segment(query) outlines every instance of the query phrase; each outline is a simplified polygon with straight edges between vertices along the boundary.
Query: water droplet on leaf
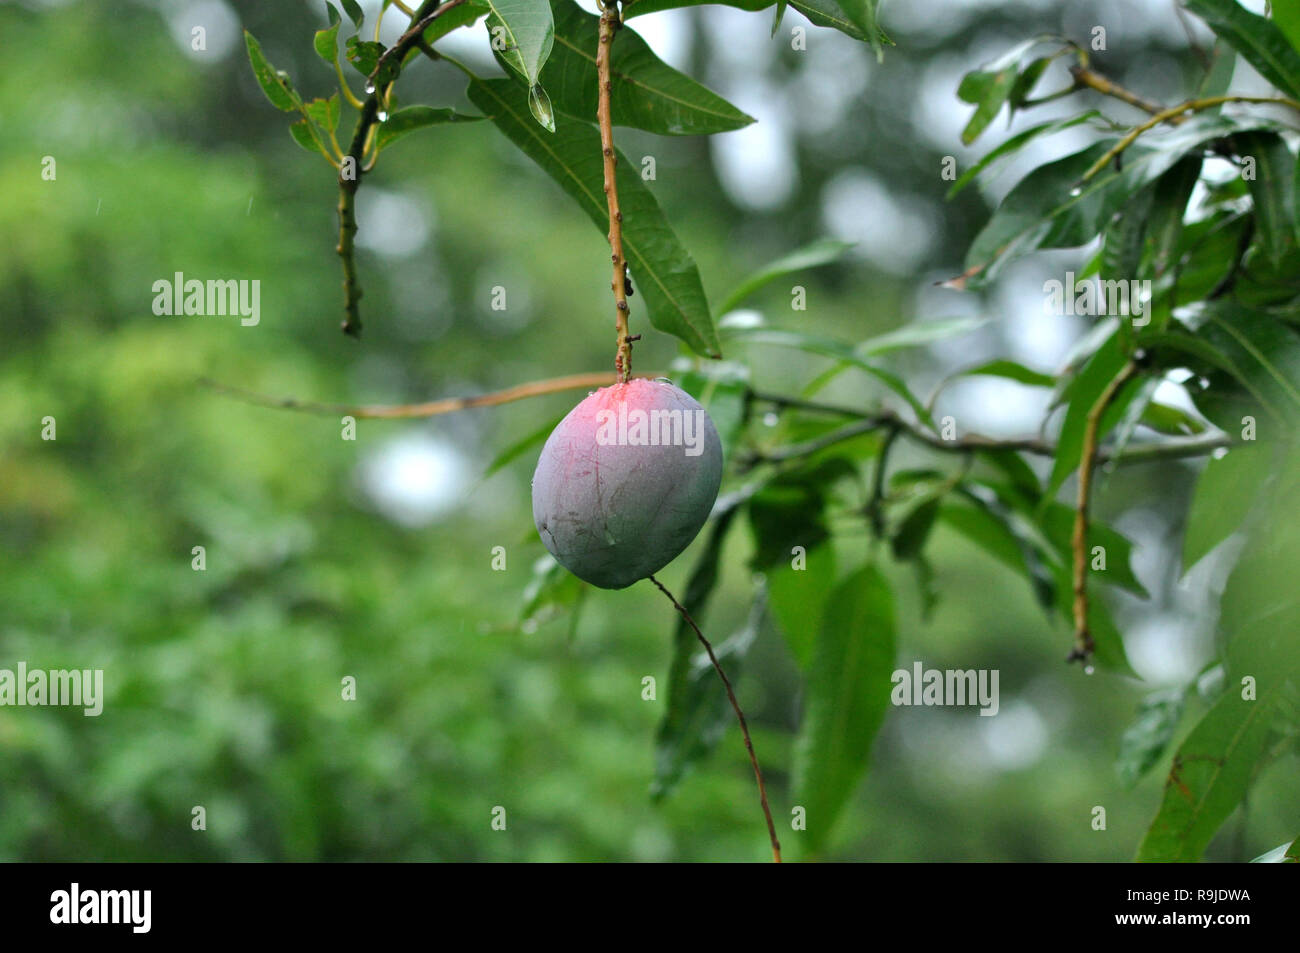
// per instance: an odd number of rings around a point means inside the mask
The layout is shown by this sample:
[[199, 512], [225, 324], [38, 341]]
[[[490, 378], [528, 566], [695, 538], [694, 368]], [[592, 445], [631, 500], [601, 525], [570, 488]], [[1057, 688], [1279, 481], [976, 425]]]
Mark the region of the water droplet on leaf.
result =
[[553, 109], [548, 95], [540, 84], [534, 84], [530, 90], [529, 95], [529, 105], [533, 116], [537, 122], [550, 132], [555, 132], [555, 125]]
[[380, 110], [377, 114], [377, 118], [379, 122], [386, 122], [389, 116], [388, 112]]
[[1212, 453], [1213, 459], [1220, 460], [1224, 458], [1228, 455], [1228, 448], [1222, 447], [1218, 447]]
[[371, 83], [367, 82], [365, 85], [365, 92], [368, 96], [374, 94], [375, 90], [375, 86]]
[[1084, 671], [1085, 675], [1093, 675], [1095, 671], [1095, 667], [1090, 664], [1085, 666]]
[[769, 412], [764, 415], [763, 420], [764, 425], [770, 427], [775, 427], [779, 422], [779, 418], [777, 414], [773, 412]]
[[1071, 197], [1079, 197], [1082, 193], [1082, 186], [1076, 186], [1071, 189], [1069, 193]]

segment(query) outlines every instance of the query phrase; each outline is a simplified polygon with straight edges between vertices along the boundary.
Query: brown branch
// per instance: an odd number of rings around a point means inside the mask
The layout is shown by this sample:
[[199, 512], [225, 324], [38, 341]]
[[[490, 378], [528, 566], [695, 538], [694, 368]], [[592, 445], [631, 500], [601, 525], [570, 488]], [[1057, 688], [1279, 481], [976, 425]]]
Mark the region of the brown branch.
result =
[[1090, 89], [1107, 96], [1117, 99], [1153, 115], [1164, 110], [1163, 104], [1144, 98], [1086, 66], [1076, 65], [1070, 68], [1070, 73], [1077, 87]]
[[1072, 537], [1073, 565], [1073, 613], [1075, 633], [1075, 644], [1068, 661], [1087, 661], [1095, 648], [1088, 621], [1087, 562], [1087, 539], [1091, 482], [1097, 456], [1097, 440], [1101, 419], [1120, 391], [1141, 369], [1137, 362], [1130, 360], [1108, 384], [1088, 413], [1083, 436], [1079, 468], [1077, 505]]
[[738, 719], [747, 751], [754, 771], [771, 844], [774, 863], [782, 863], [780, 845], [768, 801], [764, 778], [752, 742], [745, 717], [736, 697], [731, 683], [717, 659], [711, 645], [687, 610], [653, 574], [649, 579], [670, 601], [693, 630], [704, 647], [710, 661], [722, 681], [731, 705]]
[[[349, 405], [308, 402], [292, 398], [277, 398], [224, 384], [208, 378], [201, 378], [198, 383], [215, 391], [254, 405], [325, 415], [348, 415], [361, 419], [401, 419], [429, 417], [477, 407], [494, 406], [542, 395], [570, 390], [608, 386], [616, 381], [612, 372], [593, 372], [531, 382], [485, 394], [468, 397], [449, 398], [415, 404], [393, 405]], [[636, 375], [648, 378], [653, 375]]]
[[373, 80], [390, 56], [396, 59], [396, 72], [400, 73], [406, 55], [421, 43], [424, 30], [437, 18], [466, 1], [455, 0], [439, 5], [440, 0], [425, 0], [415, 11], [410, 29], [381, 56], [371, 77], [371, 82], [347, 153], [341, 165], [338, 179], [340, 192], [338, 204], [339, 236], [336, 251], [340, 258], [343, 270], [344, 310], [343, 333], [359, 338], [362, 326], [359, 309], [359, 302], [363, 294], [358, 281], [355, 260], [355, 237], [357, 230], [355, 211], [355, 198], [362, 176], [368, 170], [362, 164], [380, 107], [396, 77], [382, 88], [374, 87]]
[[596, 59], [599, 86], [597, 114], [603, 158], [604, 190], [606, 195], [609, 219], [608, 241], [610, 246], [613, 276], [611, 286], [615, 297], [617, 335], [615, 369], [620, 382], [626, 381], [631, 372], [631, 341], [629, 337], [627, 291], [627, 267], [622, 245], [622, 214], [619, 207], [616, 179], [616, 157], [612, 135], [611, 94], [612, 89], [610, 57], [614, 36], [621, 23], [616, 0], [598, 0], [601, 12]]

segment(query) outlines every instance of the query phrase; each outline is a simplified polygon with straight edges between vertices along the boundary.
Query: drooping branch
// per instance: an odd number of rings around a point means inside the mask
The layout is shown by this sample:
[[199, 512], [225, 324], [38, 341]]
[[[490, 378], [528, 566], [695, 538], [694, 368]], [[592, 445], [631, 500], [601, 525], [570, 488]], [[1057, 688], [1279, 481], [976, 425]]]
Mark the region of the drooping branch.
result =
[[601, 141], [604, 183], [609, 219], [608, 237], [612, 263], [612, 289], [614, 294], [617, 337], [615, 367], [619, 382], [626, 381], [631, 371], [631, 346], [633, 338], [629, 337], [627, 291], [627, 265], [624, 256], [622, 238], [622, 214], [620, 210], [616, 179], [616, 155], [613, 142], [611, 104], [611, 50], [614, 37], [621, 24], [617, 0], [600, 1], [600, 17], [596, 63], [599, 84], [597, 115]]
[[1105, 76], [1084, 65], [1074, 65], [1069, 70], [1076, 87], [1080, 89], [1086, 88], [1119, 100], [1150, 114], [1157, 114], [1165, 108], [1163, 105], [1131, 91]]

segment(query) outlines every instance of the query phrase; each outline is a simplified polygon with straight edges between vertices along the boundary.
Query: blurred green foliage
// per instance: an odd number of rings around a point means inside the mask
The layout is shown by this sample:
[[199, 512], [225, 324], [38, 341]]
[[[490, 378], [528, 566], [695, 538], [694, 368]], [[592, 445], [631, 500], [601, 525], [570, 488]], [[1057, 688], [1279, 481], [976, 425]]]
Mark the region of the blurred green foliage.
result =
[[[339, 402], [410, 402], [609, 366], [608, 261], [600, 232], [486, 123], [422, 131], [392, 149], [360, 194], [361, 209], [385, 193], [425, 210], [430, 236], [407, 255], [361, 251], [366, 333], [360, 344], [341, 336], [333, 170], [299, 152], [257, 87], [238, 43], [219, 56], [189, 56], [167, 26], [181, 5], [82, 3], [0, 6], [7, 51], [0, 139], [0, 316], [0, 665], [105, 669], [106, 710], [0, 708], [0, 860], [762, 860], [768, 853], [747, 761], [734, 727], [709, 761], [658, 804], [648, 796], [662, 702], [641, 700], [642, 677], [666, 683], [676, 617], [651, 586], [588, 594], [579, 619], [520, 626], [520, 605], [542, 547], [531, 531], [527, 492], [531, 453], [479, 484], [474, 481], [499, 451], [565, 411], [577, 395], [559, 395], [425, 422], [360, 421], [356, 442], [341, 441], [339, 420], [249, 406], [197, 386], [202, 376], [272, 394]], [[952, 668], [999, 667], [1003, 710], [1030, 727], [1008, 738], [969, 710], [891, 709], [871, 766], [823, 858], [865, 860], [1114, 860], [1131, 858], [1159, 798], [1159, 771], [1128, 790], [1113, 766], [1121, 737], [1146, 689], [1132, 681], [1064, 667], [1068, 633], [1047, 621], [1026, 585], [940, 523], [929, 551], [942, 601], [928, 618], [908, 567], [887, 567], [897, 596], [898, 658]], [[663, 140], [620, 130], [622, 149], [658, 157], [657, 198], [697, 262], [714, 301], [758, 265], [823, 234], [817, 198], [832, 176], [859, 163], [887, 181], [915, 177], [937, 202], [939, 151], [903, 118], [926, 63], [966, 52], [960, 35], [910, 45], [903, 30], [871, 85], [905, 92], [863, 97], [834, 132], [797, 138], [798, 188], [781, 209], [747, 211], [720, 190], [703, 139]], [[420, 529], [388, 520], [363, 488], [359, 470], [391, 437], [434, 435], [476, 468], [456, 505]], [[770, 623], [749, 652], [740, 684], [781, 826], [788, 818], [799, 683], [795, 658]], [[909, 320], [915, 280], [857, 261], [804, 276], [818, 330], [855, 341]], [[235, 2], [240, 20], [309, 95], [328, 95], [333, 75], [309, 47], [320, 4]], [[261, 280], [261, 324], [240, 328], [237, 318], [154, 316], [151, 283], [174, 274]], [[1250, 807], [1210, 848], [1211, 858], [1244, 859], [1295, 836], [1291, 755], [1259, 779]], [[1112, 475], [1100, 514], [1145, 507], [1175, 523], [1195, 471], [1182, 465]], [[719, 637], [742, 628], [749, 613], [749, 540], [733, 533], [722, 556], [722, 583], [702, 624]], [[987, 207], [975, 194], [945, 210], [935, 261], [956, 265]], [[825, 362], [752, 347], [744, 356], [765, 389], [789, 389]], [[422, 103], [466, 107], [459, 74], [424, 62], [411, 70]], [[667, 336], [648, 333], [636, 349], [637, 369], [667, 368], [678, 352]], [[983, 31], [1013, 41], [1035, 29], [1021, 11], [988, 16]], [[793, 87], [805, 66], [786, 50], [773, 67], [776, 89]], [[860, 563], [869, 540], [848, 534], [835, 539], [842, 567]], [[679, 590], [702, 541], [662, 575]], [[488, 305], [492, 286], [506, 284], [516, 304], [502, 316]], [[935, 356], [901, 354], [899, 369], [943, 370]], [[789, 306], [779, 281], [756, 299], [766, 311]], [[878, 400], [879, 386], [844, 381], [844, 398]], [[1109, 830], [1093, 831], [1090, 810], [1105, 804]], [[798, 835], [782, 831], [789, 857], [805, 857]], [[507, 807], [508, 830], [490, 829], [494, 806]], [[190, 830], [195, 805], [207, 808], [207, 831]], [[43, 417], [57, 419], [57, 441], [40, 440]], [[357, 701], [341, 701], [341, 679], [356, 678]], [[492, 547], [506, 547], [507, 570], [491, 570]], [[206, 571], [190, 568], [195, 545], [206, 546]], [[42, 157], [57, 160], [57, 179], [41, 180]]]

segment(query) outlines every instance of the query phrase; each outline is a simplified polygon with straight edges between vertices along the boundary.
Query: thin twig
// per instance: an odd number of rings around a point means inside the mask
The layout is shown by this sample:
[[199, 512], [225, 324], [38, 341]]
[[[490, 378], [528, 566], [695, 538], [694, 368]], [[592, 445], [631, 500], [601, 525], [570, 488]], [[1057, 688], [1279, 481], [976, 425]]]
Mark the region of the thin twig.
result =
[[1097, 457], [1097, 441], [1101, 419], [1120, 391], [1141, 369], [1137, 362], [1130, 360], [1108, 384], [1090, 410], [1087, 416], [1083, 435], [1078, 476], [1078, 497], [1072, 539], [1073, 561], [1073, 613], [1076, 643], [1067, 660], [1087, 661], [1095, 648], [1088, 621], [1087, 562], [1087, 541], [1091, 480]]
[[616, 0], [598, 0], [601, 11], [596, 59], [599, 86], [597, 116], [600, 133], [603, 161], [604, 191], [606, 195], [609, 219], [608, 241], [610, 246], [613, 276], [611, 286], [615, 297], [617, 338], [615, 368], [620, 382], [626, 381], [631, 371], [631, 342], [629, 338], [627, 291], [627, 267], [622, 245], [622, 220], [616, 182], [616, 156], [613, 142], [611, 104], [611, 49], [614, 36], [621, 23]]
[[761, 802], [770, 838], [774, 862], [782, 863], [780, 845], [768, 801], [764, 779], [751, 739], [745, 716], [737, 700], [731, 683], [717, 659], [711, 645], [687, 610], [655, 576], [651, 575], [648, 579], [662, 591], [693, 630], [704, 647], [709, 659], [724, 685], [728, 698], [740, 724], [746, 748], [755, 774]]
[[[208, 378], [200, 378], [200, 385], [254, 405], [325, 415], [348, 415], [360, 419], [400, 419], [429, 417], [472, 408], [499, 405], [532, 397], [569, 390], [609, 386], [616, 381], [612, 372], [593, 372], [531, 382], [485, 394], [466, 397], [449, 398], [421, 403], [398, 405], [346, 405], [309, 402], [291, 398], [277, 398], [221, 383]], [[636, 375], [647, 378], [652, 375]]]
[[1165, 109], [1162, 105], [1129, 90], [1105, 76], [1084, 65], [1075, 65], [1070, 68], [1070, 73], [1077, 87], [1091, 89], [1099, 93], [1119, 100], [1150, 114], [1156, 114]]
[[1081, 181], [1085, 182], [1089, 180], [1119, 156], [1143, 134], [1161, 123], [1177, 120], [1189, 112], [1198, 112], [1228, 103], [1285, 105], [1300, 112], [1300, 102], [1284, 97], [1265, 97], [1224, 95], [1191, 100], [1153, 114], [1149, 119], [1136, 126], [1095, 162], [1083, 175]]

